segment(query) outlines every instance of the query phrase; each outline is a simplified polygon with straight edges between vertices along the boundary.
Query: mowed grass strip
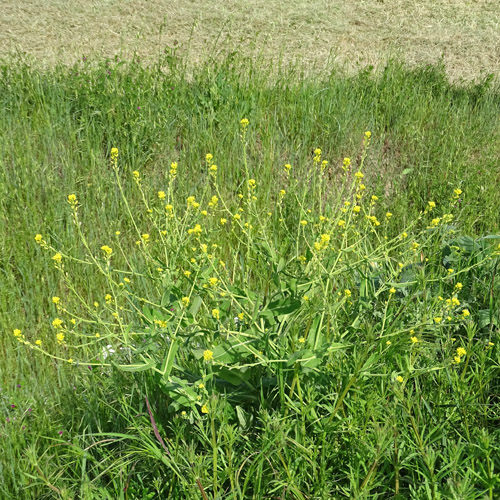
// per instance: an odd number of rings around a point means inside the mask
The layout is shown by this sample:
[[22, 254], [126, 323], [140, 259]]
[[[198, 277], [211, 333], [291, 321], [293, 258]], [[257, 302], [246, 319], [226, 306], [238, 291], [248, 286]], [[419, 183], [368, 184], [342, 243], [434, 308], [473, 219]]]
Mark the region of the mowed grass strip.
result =
[[250, 4], [241, 0], [228, 3], [212, 0], [198, 4], [184, 0], [166, 1], [160, 0], [127, 2], [108, 0], [79, 1], [55, 0], [48, 2], [31, 0], [20, 3], [13, 0], [5, 0], [0, 17], [0, 56], [15, 53], [24, 53], [35, 57], [41, 67], [62, 62], [72, 64], [83, 56], [114, 57], [117, 53], [128, 59], [135, 53], [147, 61], [157, 60], [166, 47], [181, 47], [193, 62], [205, 61], [207, 56], [235, 50], [243, 51], [249, 55], [259, 52], [269, 59], [274, 59], [277, 53], [281, 53], [285, 61], [308, 61], [312, 67], [322, 67], [332, 59], [354, 70], [365, 64], [384, 65], [389, 56], [399, 56], [412, 65], [443, 61], [448, 75], [455, 79], [476, 79], [485, 74], [497, 72], [500, 58], [500, 45], [497, 34], [498, 28], [497, 2], [490, 0], [475, 2], [465, 1], [427, 0], [416, 2], [405, 0], [365, 1], [323, 0], [308, 1], [296, 0], [284, 4], [276, 0], [259, 0]]

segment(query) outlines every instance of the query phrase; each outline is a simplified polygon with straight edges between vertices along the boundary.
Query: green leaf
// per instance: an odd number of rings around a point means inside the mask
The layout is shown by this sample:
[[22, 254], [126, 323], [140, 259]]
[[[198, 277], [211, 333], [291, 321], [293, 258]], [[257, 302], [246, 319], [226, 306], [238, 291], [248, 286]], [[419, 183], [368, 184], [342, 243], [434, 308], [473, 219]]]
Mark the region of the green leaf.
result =
[[168, 352], [163, 362], [161, 370], [162, 379], [167, 380], [170, 374], [175, 358], [177, 351], [179, 347], [179, 339], [172, 339], [169, 347]]
[[120, 365], [113, 362], [112, 361], [112, 365], [118, 369], [125, 372], [136, 372], [148, 370], [154, 367], [156, 364], [155, 360], [150, 359], [143, 363], [137, 363], [125, 365]]
[[253, 372], [247, 367], [236, 367], [232, 366], [230, 369], [226, 367], [222, 367], [217, 370], [217, 375], [222, 379], [232, 384], [233, 385], [237, 386], [245, 382], [248, 382]]
[[272, 312], [275, 317], [280, 316], [287, 315], [291, 314], [300, 308], [301, 304], [300, 300], [288, 297], [284, 299], [279, 300], [269, 303], [267, 309]]
[[194, 318], [198, 312], [203, 302], [203, 299], [199, 296], [195, 296], [192, 300], [192, 304], [189, 309], [189, 312], [192, 316]]
[[492, 324], [497, 326], [497, 318], [491, 313], [490, 309], [483, 309], [478, 312], [478, 323], [480, 328], [483, 328], [488, 326]]

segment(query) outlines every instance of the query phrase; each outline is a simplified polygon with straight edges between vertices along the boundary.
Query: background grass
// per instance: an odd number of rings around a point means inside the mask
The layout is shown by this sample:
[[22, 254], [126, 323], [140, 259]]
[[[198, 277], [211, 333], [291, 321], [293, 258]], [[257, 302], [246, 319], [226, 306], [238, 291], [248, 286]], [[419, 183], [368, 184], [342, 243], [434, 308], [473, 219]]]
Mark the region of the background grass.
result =
[[[58, 66], [42, 71], [23, 62], [2, 64], [0, 87], [0, 271], [0, 325], [2, 329], [0, 378], [4, 417], [10, 420], [0, 430], [7, 452], [0, 461], [1, 495], [5, 498], [112, 498], [122, 498], [127, 481], [133, 477], [128, 498], [161, 498], [168, 493], [152, 481], [167, 474], [156, 447], [145, 438], [151, 430], [142, 390], [149, 382], [128, 378], [118, 373], [96, 374], [91, 370], [74, 370], [17, 347], [10, 334], [15, 327], [32, 336], [47, 333], [55, 310], [50, 298], [60, 292], [60, 277], [33, 241], [38, 231], [51, 238], [55, 246], [73, 252], [80, 250], [65, 197], [74, 191], [83, 204], [81, 213], [90, 243], [99, 246], [119, 227], [127, 227], [109, 159], [111, 146], [120, 148], [120, 167], [125, 174], [140, 169], [149, 190], [161, 190], [171, 161], [177, 161], [182, 174], [178, 188], [180, 197], [204, 192], [205, 153], [213, 153], [219, 166], [219, 182], [226, 197], [233, 200], [245, 177], [237, 129], [240, 118], [249, 118], [248, 163], [251, 175], [260, 180], [262, 202], [272, 208], [284, 163], [291, 163], [298, 177], [307, 176], [313, 149], [319, 146], [330, 163], [327, 182], [336, 186], [344, 155], [359, 163], [364, 130], [371, 130], [373, 139], [365, 170], [366, 180], [393, 214], [394, 236], [414, 219], [428, 200], [442, 201], [457, 186], [463, 190], [464, 203], [456, 202], [462, 231], [474, 236], [498, 232], [500, 208], [498, 167], [500, 91], [491, 77], [476, 84], [450, 84], [443, 67], [422, 66], [412, 69], [392, 61], [376, 75], [369, 67], [352, 76], [336, 68], [306, 76], [300, 65], [279, 67], [238, 53], [194, 67], [170, 50], [155, 67], [146, 68], [135, 61], [86, 61], [70, 67]], [[414, 478], [426, 477], [425, 485], [438, 484], [437, 490], [410, 484], [402, 486], [407, 498], [442, 498], [454, 491], [455, 498], [494, 498], [497, 493], [494, 452], [499, 444], [495, 415], [482, 415], [485, 424], [463, 442], [444, 435], [448, 413], [433, 417], [415, 393], [416, 412], [408, 411], [425, 430], [431, 421], [440, 432], [429, 431], [420, 462], [413, 462]], [[330, 429], [336, 436], [329, 453], [335, 453], [340, 467], [350, 464], [335, 495], [358, 499], [369, 494], [387, 498], [383, 483], [373, 483], [367, 491], [364, 481], [389, 431], [381, 428], [367, 448], [350, 448], [373, 405], [382, 420], [381, 400], [359, 398], [353, 410], [353, 427], [343, 443], [345, 428]], [[288, 463], [288, 477], [272, 483], [277, 495], [287, 495], [286, 483], [312, 484], [309, 495], [327, 499], [327, 471], [316, 471], [314, 479], [301, 476], [300, 470], [314, 455], [298, 453], [299, 445], [273, 464]], [[89, 449], [85, 434], [96, 432], [126, 432], [132, 430], [143, 439], [136, 444], [145, 462], [141, 465], [119, 442]], [[261, 435], [255, 440], [260, 451], [275, 442], [290, 443], [277, 414], [259, 415]], [[272, 493], [265, 455], [248, 470], [245, 477], [261, 479], [246, 490], [248, 497]], [[209, 462], [195, 453], [203, 444], [186, 440], [185, 455], [198, 476], [210, 478]], [[83, 269], [75, 278], [75, 284], [89, 293], [106, 293], [105, 285]], [[224, 435], [224, 442], [235, 442], [234, 450], [245, 450], [245, 433], [233, 430], [238, 436]], [[299, 444], [321, 455], [320, 436], [313, 434]], [[427, 477], [434, 461], [443, 467], [442, 478]], [[174, 435], [190, 435], [185, 423], [176, 419]], [[435, 458], [433, 444], [439, 441], [443, 456]], [[452, 475], [457, 485], [454, 490], [443, 487]], [[191, 498], [201, 498], [194, 484]], [[490, 394], [498, 396], [498, 386], [493, 386]], [[232, 432], [228, 419], [224, 432]], [[373, 462], [362, 461], [367, 452]], [[487, 378], [495, 381], [495, 370]]]
[[472, 1], [423, 0], [416, 2], [405, 0], [368, 1], [364, 0], [292, 0], [284, 4], [276, 0], [257, 0], [250, 5], [242, 0], [227, 2], [208, 0], [201, 4], [180, 0], [117, 1], [113, 0], [52, 0], [48, 2], [40, 0], [5, 0], [0, 15], [0, 57], [15, 52], [35, 56], [39, 65], [49, 66], [62, 61], [71, 64], [83, 56], [113, 57], [118, 53], [128, 60], [135, 53], [148, 62], [156, 60], [166, 46], [182, 48], [192, 62], [205, 61], [207, 56], [235, 50], [242, 51], [249, 55], [259, 51], [269, 60], [280, 52], [286, 62], [298, 60], [307, 61], [314, 67], [325, 67], [332, 58], [354, 71], [367, 64], [383, 66], [389, 56], [397, 56], [412, 65], [443, 61], [448, 75], [456, 80], [480, 78], [488, 73], [497, 72], [500, 58], [500, 45], [497, 34], [498, 30], [497, 2], [493, 0]]

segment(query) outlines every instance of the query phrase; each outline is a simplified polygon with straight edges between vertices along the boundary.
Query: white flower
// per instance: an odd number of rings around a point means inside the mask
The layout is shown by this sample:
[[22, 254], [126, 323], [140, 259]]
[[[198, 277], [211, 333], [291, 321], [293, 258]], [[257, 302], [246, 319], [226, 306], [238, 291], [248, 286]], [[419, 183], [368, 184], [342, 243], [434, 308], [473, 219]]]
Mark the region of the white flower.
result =
[[102, 354], [104, 359], [113, 354], [116, 352], [112, 347], [111, 345], [107, 345], [107, 346], [103, 348]]

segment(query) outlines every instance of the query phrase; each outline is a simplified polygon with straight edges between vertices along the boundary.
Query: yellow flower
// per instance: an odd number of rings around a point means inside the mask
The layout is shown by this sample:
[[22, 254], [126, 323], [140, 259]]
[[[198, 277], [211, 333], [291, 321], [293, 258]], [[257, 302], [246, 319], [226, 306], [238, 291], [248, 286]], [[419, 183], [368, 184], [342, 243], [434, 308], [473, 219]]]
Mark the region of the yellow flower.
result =
[[210, 286], [215, 287], [218, 283], [219, 282], [218, 278], [214, 277], [212, 277], [208, 279]]
[[454, 306], [459, 306], [460, 304], [460, 300], [459, 302], [458, 298], [454, 297], [451, 300], [451, 301]]
[[357, 205], [353, 207], [353, 212], [357, 214], [360, 213], [361, 209], [362, 208], [358, 205]]
[[372, 195], [371, 200], [373, 202], [375, 202], [379, 200], [378, 196], [374, 195]]
[[37, 234], [36, 233], [35, 238], [36, 243], [41, 243], [43, 239], [42, 235], [41, 234]]
[[441, 323], [442, 319], [442, 317], [434, 317], [434, 322], [437, 324]]
[[211, 166], [210, 164], [209, 170], [211, 175], [214, 176], [215, 176], [218, 168], [217, 165], [213, 164]]
[[462, 347], [458, 347], [456, 350], [457, 355], [461, 357], [465, 356], [467, 354], [466, 350]]
[[13, 332], [14, 336], [17, 337], [21, 337], [22, 333], [20, 329], [14, 329]]
[[418, 244], [420, 243], [414, 242], [412, 244], [412, 248], [413, 250], [417, 250], [420, 245]]
[[401, 235], [402, 238], [405, 239], [409, 236], [408, 235], [406, 232], [403, 232]]
[[194, 228], [188, 230], [189, 235], [190, 234], [194, 234], [195, 236], [199, 236], [202, 232], [202, 226], [201, 228], [200, 224], [195, 224]]
[[377, 218], [378, 217], [371, 215], [373, 216], [367, 215], [366, 218], [368, 220], [375, 226], [379, 226], [380, 224], [380, 223]]
[[213, 358], [213, 351], [212, 351], [208, 349], [204, 351], [203, 354], [204, 361], [208, 362], [212, 360]]
[[360, 171], [359, 171], [354, 174], [357, 181], [359, 182], [364, 178], [364, 174]]
[[163, 191], [158, 191], [158, 193], [157, 194], [159, 199], [162, 200], [166, 198], [166, 193]]
[[452, 274], [454, 271], [455, 270], [451, 268], [449, 269], [448, 270], [448, 274]]
[[247, 128], [249, 124], [249, 120], [246, 118], [244, 118], [240, 120], [240, 124], [242, 128], [242, 129], [246, 129]]
[[458, 188], [453, 190], [455, 191], [454, 192], [455, 198], [460, 198], [458, 197], [462, 194], [462, 190]]
[[343, 161], [343, 165], [342, 167], [344, 171], [347, 171], [349, 168], [351, 164], [351, 159], [347, 157], [345, 157]]
[[371, 137], [371, 131], [366, 131], [365, 134], [364, 133], [366, 139], [370, 139]]
[[59, 331], [56, 335], [56, 338], [59, 344], [63, 343], [65, 338], [64, 333], [60, 332]]
[[55, 254], [52, 258], [52, 260], [54, 260], [57, 264], [61, 263], [62, 259], [62, 256], [59, 252]]
[[291, 169], [292, 168], [291, 164], [285, 164], [284, 166], [284, 170], [288, 173]]
[[197, 387], [199, 388], [197, 389], [201, 389], [200, 390], [205, 388], [205, 387], [203, 383], [199, 383]]
[[205, 414], [208, 414], [209, 413], [209, 409], [207, 404], [204, 404], [201, 409], [201, 412]]
[[73, 363], [73, 360], [74, 359], [70, 358], [66, 361], [71, 364]]
[[462, 290], [463, 286], [462, 283], [458, 282], [455, 285], [455, 289], [458, 291]]
[[400, 376], [397, 376], [396, 380], [400, 383], [403, 383], [404, 380], [402, 376], [398, 375]]
[[393, 214], [390, 212], [386, 212], [386, 218], [389, 219], [391, 218]]
[[471, 315], [470, 314], [470, 313], [468, 309], [464, 309], [463, 308], [462, 313], [463, 318], [465, 318]]
[[184, 306], [187, 307], [189, 305], [190, 301], [189, 297], [185, 296], [186, 297], [182, 297], [181, 301]]
[[110, 294], [106, 294], [105, 297], [104, 297], [107, 304], [110, 304], [112, 300], [112, 296]]
[[428, 204], [429, 210], [432, 211], [432, 209], [436, 207], [436, 203], [433, 201], [429, 201]]
[[304, 337], [300, 337], [298, 340], [299, 343], [305, 343], [305, 339]]
[[349, 289], [345, 289], [344, 291], [344, 295], [347, 297], [351, 297], [352, 293]]
[[341, 220], [338, 221], [337, 225], [342, 228], [345, 227], [346, 223], [346, 221], [341, 219]]
[[284, 197], [286, 194], [286, 192], [283, 188], [279, 193], [280, 197]]
[[236, 220], [240, 220], [241, 218], [240, 214], [236, 214], [232, 217]]
[[249, 179], [248, 184], [249, 188], [254, 189], [256, 187], [256, 183], [255, 179]]
[[218, 320], [220, 319], [220, 311], [218, 309], [213, 309], [212, 312], [213, 319], [214, 318]]
[[395, 294], [396, 292], [396, 290], [393, 286], [389, 291], [390, 294]]
[[461, 357], [457, 355], [458, 356], [454, 356], [454, 362], [455, 364], [459, 364], [461, 361]]
[[213, 155], [209, 153], [206, 154], [206, 159], [207, 163], [210, 163], [213, 158]]
[[60, 298], [56, 296], [52, 297], [52, 302], [57, 305], [58, 304], [60, 303]]
[[102, 251], [109, 257], [112, 253], [113, 250], [107, 245], [103, 245], [101, 248]]
[[100, 338], [100, 333], [96, 333], [95, 336], [96, 338]]
[[386, 343], [387, 346], [389, 346], [393, 343], [389, 340], [387, 340]]
[[76, 205], [78, 201], [75, 194], [71, 194], [67, 196], [67, 200], [70, 205]]
[[112, 150], [111, 151], [110, 155], [112, 160], [116, 160], [118, 157], [118, 148], [114, 147], [110, 149]]
[[184, 270], [184, 274], [188, 279], [191, 275], [191, 271], [187, 270], [185, 272]]
[[302, 226], [306, 226], [308, 222], [305, 220], [301, 220], [300, 223]]
[[60, 328], [63, 323], [63, 321], [59, 318], [55, 318], [52, 322], [52, 326], [55, 328]]
[[432, 218], [430, 225], [431, 227], [435, 227], [438, 226], [441, 220], [440, 218], [434, 218], [433, 220]]
[[418, 343], [419, 341], [419, 340], [416, 336], [412, 336], [411, 338], [411, 342], [414, 344]]
[[133, 171], [132, 174], [135, 180], [138, 181], [140, 177], [140, 175], [139, 171]]

